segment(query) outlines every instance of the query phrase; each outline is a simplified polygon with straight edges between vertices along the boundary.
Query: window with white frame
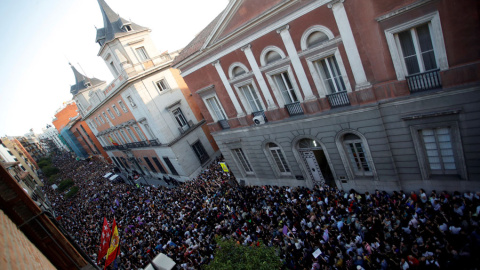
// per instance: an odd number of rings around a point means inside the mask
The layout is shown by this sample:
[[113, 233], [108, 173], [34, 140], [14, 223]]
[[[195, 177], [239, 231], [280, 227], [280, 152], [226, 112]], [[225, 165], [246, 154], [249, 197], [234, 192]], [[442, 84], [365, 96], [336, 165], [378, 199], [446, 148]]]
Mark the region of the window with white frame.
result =
[[124, 103], [122, 101], [118, 101], [118, 102], [120, 106], [124, 112], [128, 112], [128, 110]]
[[106, 121], [108, 121], [108, 118], [105, 112], [102, 112], [102, 114]]
[[165, 91], [170, 89], [168, 84], [167, 83], [165, 79], [160, 79], [162, 80], [157, 81], [155, 84], [157, 88], [160, 92]]
[[408, 75], [416, 74], [435, 69], [437, 68], [435, 54], [428, 24], [424, 24], [401, 32], [396, 35], [397, 43], [400, 44], [401, 50], [400, 52], [403, 58], [406, 70]]
[[366, 151], [362, 141], [360, 137], [352, 133], [348, 133], [343, 136], [342, 141], [347, 157], [350, 166], [356, 176], [372, 176], [372, 169], [369, 161], [369, 157]]
[[131, 139], [129, 138], [123, 129], [121, 130], [120, 131], [120, 132], [123, 137], [127, 143], [131, 143]]
[[132, 97], [131, 96], [127, 96], [127, 99], [130, 104], [132, 107], [136, 107], [136, 105]]
[[139, 58], [141, 62], [145, 61], [149, 59], [149, 57], [144, 47], [140, 47], [135, 49], [137, 50], [136, 51]]
[[118, 76], [119, 74], [119, 73], [113, 61], [111, 61], [110, 64], [110, 66], [115, 76]]
[[133, 142], [138, 142], [138, 140], [136, 136], [134, 134], [130, 128], [127, 128], [127, 131], [131, 138], [132, 138]]
[[125, 144], [125, 140], [124, 139], [118, 132], [119, 131], [115, 131], [114, 134], [117, 139], [117, 141], [121, 143], [121, 144]]
[[117, 107], [114, 105], [112, 105], [112, 107], [117, 115], [118, 116], [122, 115], [121, 114]]
[[270, 152], [280, 174], [290, 174], [290, 170], [285, 158], [279, 146], [274, 143], [269, 143], [268, 145], [268, 149]]
[[98, 118], [101, 120], [102, 124], [105, 124], [105, 120], [103, 119], [101, 115], [98, 115]]
[[314, 62], [316, 70], [322, 79], [327, 90], [329, 94], [346, 91], [346, 87], [338, 64], [336, 59], [334, 55], [322, 59]]
[[285, 104], [289, 104], [294, 103], [299, 101], [299, 100], [296, 93], [287, 71], [285, 71], [278, 74], [272, 76], [273, 79], [277, 88], [281, 93], [284, 100]]
[[261, 111], [264, 109], [260, 98], [256, 90], [253, 86], [252, 84], [248, 84], [238, 87], [238, 88], [248, 104], [250, 109], [250, 112], [256, 112]]
[[189, 127], [189, 125], [186, 118], [185, 117], [181, 109], [182, 108], [177, 108], [173, 110], [172, 109], [172, 113], [180, 128], [184, 131], [188, 129]]
[[270, 64], [277, 61], [282, 59], [282, 56], [277, 52], [273, 50], [266, 53], [265, 58], [265, 62], [266, 64]]
[[405, 79], [405, 76], [437, 69], [443, 70], [448, 68], [448, 64], [439, 13], [437, 11], [400, 24], [385, 30], [386, 39], [388, 44], [394, 67], [397, 75], [397, 79], [401, 80]]
[[115, 119], [114, 115], [111, 111], [110, 109], [107, 109], [108, 114], [110, 115], [111, 119]]
[[156, 137], [153, 132], [150, 126], [148, 126], [150, 125], [146, 123], [142, 124], [144, 125], [146, 131], [148, 136], [149, 136], [150, 139], [155, 139]]
[[136, 126], [133, 126], [136, 132], [142, 141], [145, 141], [146, 139], [143, 133], [138, 126], [134, 125]]
[[243, 148], [235, 148], [237, 149], [232, 149], [232, 153], [233, 152], [236, 159], [241, 165], [243, 170], [246, 174], [253, 174], [253, 170], [242, 149]]
[[215, 121], [223, 120], [227, 119], [226, 118], [225, 114], [219, 102], [218, 101], [216, 96], [213, 96], [204, 100], [213, 117]]

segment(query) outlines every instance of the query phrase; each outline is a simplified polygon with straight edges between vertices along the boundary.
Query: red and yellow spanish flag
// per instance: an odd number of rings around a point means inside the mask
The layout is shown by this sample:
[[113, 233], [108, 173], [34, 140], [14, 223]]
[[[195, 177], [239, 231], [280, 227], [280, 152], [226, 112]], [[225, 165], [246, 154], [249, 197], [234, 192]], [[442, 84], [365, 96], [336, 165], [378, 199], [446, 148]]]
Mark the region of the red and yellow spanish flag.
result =
[[110, 135], [109, 137], [108, 137], [111, 142], [114, 146], [118, 146], [119, 144], [114, 140], [113, 139]]
[[115, 219], [113, 220], [112, 231], [112, 235], [111, 237], [110, 246], [107, 252], [105, 265], [104, 269], [114, 261], [118, 254], [120, 250], [119, 244], [119, 240], [118, 227], [117, 227]]

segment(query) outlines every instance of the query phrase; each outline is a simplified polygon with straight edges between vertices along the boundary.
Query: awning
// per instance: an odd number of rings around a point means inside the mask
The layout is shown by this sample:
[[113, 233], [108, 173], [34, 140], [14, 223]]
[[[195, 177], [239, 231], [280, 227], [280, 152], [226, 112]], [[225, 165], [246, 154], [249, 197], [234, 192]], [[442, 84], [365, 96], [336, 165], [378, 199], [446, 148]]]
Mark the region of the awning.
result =
[[115, 174], [108, 179], [112, 181], [114, 180], [119, 176]]
[[108, 173], [103, 176], [105, 178], [109, 178], [112, 174], [113, 173]]

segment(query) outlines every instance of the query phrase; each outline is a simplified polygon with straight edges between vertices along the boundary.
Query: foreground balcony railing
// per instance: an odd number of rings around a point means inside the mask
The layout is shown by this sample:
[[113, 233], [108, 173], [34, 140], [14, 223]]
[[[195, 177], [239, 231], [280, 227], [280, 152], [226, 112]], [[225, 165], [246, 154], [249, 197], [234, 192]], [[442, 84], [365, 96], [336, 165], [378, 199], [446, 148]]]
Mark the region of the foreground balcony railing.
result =
[[347, 91], [341, 91], [331, 94], [327, 95], [327, 98], [330, 104], [331, 108], [346, 106], [350, 106], [350, 102], [348, 96]]
[[151, 139], [150, 141], [149, 139], [149, 144], [152, 146], [159, 146], [162, 144], [157, 140], [159, 139]]
[[442, 88], [441, 80], [440, 76], [439, 69], [435, 69], [437, 70], [433, 70], [418, 74], [410, 75], [411, 76], [406, 76], [406, 78], [410, 92], [417, 92], [426, 90], [437, 89]]
[[229, 122], [228, 124], [228, 120], [224, 119], [220, 120], [218, 120], [218, 122], [222, 128], [223, 129], [229, 129], [230, 127]]
[[285, 106], [290, 116], [301, 115], [305, 114], [304, 113], [303, 109], [300, 104], [300, 102], [296, 102], [294, 103], [286, 104]]

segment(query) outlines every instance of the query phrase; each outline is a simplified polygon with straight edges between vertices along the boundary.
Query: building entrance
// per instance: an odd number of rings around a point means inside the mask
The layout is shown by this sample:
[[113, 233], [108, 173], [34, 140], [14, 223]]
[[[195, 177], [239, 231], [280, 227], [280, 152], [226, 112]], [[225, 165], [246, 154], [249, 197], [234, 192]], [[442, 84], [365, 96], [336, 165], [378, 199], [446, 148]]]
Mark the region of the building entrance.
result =
[[334, 186], [335, 184], [334, 178], [332, 173], [327, 159], [323, 149], [321, 145], [317, 141], [310, 139], [302, 139], [299, 143], [299, 152], [302, 158], [307, 169], [309, 175], [314, 185], [321, 185], [326, 184], [330, 186]]

